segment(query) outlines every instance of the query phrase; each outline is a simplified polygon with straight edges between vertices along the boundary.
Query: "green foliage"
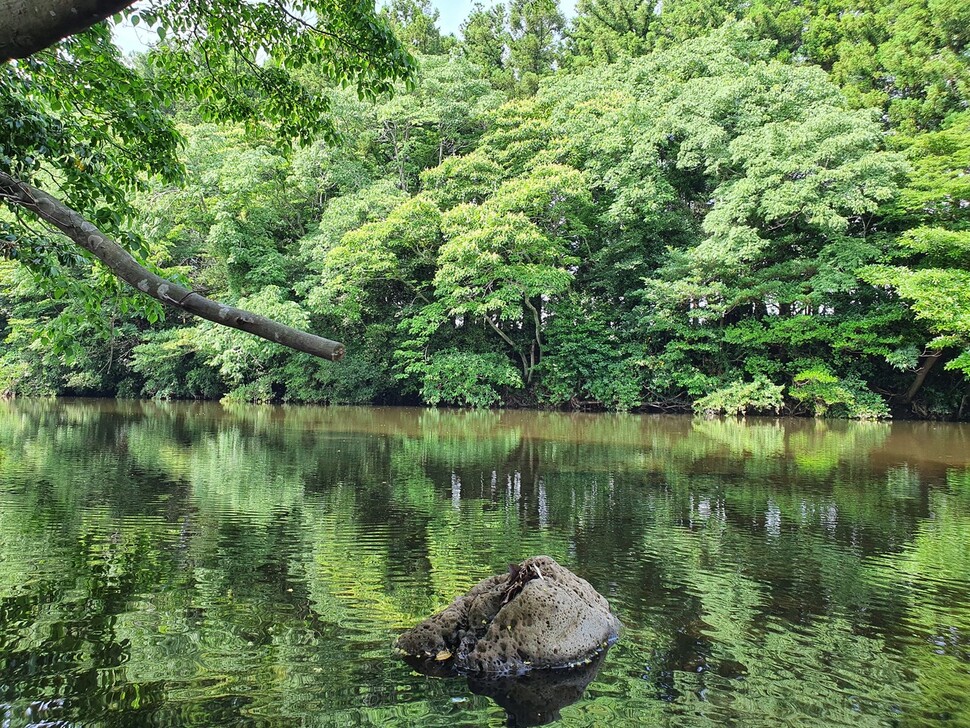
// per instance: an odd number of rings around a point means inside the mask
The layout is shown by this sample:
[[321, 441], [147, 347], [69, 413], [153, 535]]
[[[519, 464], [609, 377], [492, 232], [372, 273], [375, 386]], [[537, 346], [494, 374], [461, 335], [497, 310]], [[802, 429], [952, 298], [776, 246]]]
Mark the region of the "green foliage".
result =
[[[230, 401], [248, 401], [263, 402], [285, 396], [285, 389], [288, 383], [283, 365], [286, 360], [297, 355], [277, 344], [248, 335], [240, 331], [205, 322], [199, 325], [199, 336], [211, 352], [207, 364], [217, 368], [221, 377], [231, 388], [225, 397]], [[240, 299], [239, 304], [249, 310], [298, 329], [308, 329], [309, 316], [299, 304], [285, 298], [285, 292], [277, 286], [266, 286], [253, 296]]]
[[743, 6], [735, 0], [670, 0], [663, 5], [660, 15], [652, 30], [655, 44], [659, 47], [667, 47], [677, 43], [704, 35], [718, 28], [727, 21], [735, 16]]
[[142, 376], [144, 381], [139, 394], [161, 399], [210, 399], [219, 398], [223, 392], [222, 384], [214, 367], [207, 365], [204, 340], [198, 328], [168, 329], [146, 334], [144, 342], [133, 348], [131, 366], [132, 371]]
[[970, 69], [966, 55], [968, 39], [965, 31], [954, 31], [957, 17], [963, 18], [962, 4], [919, 0], [886, 0], [876, 3], [812, 1], [793, 5], [785, 0], [759, 0], [744, 11], [758, 24], [761, 33], [778, 41], [778, 49], [784, 58], [802, 59], [825, 68], [845, 91], [851, 103], [857, 107], [883, 106], [895, 127], [907, 133], [936, 126], [950, 113], [964, 109], [970, 84]]
[[285, 376], [287, 401], [329, 404], [347, 404], [362, 405], [398, 401], [400, 387], [393, 373], [394, 334], [395, 326], [386, 324], [372, 324], [354, 336], [355, 346], [338, 365], [327, 365], [303, 355], [291, 356], [287, 363]]
[[425, 170], [441, 164], [443, 160], [471, 148], [481, 133], [481, 118], [483, 110], [499, 103], [500, 99], [485, 82], [474, 78], [478, 70], [463, 59], [440, 56], [422, 57], [418, 82], [411, 93], [390, 99], [376, 108], [376, 121], [380, 129], [377, 140], [387, 160], [387, 171], [395, 176], [400, 190], [415, 190], [419, 175]]
[[[294, 140], [308, 141], [316, 135], [335, 138], [329, 95], [312, 92], [293, 71], [310, 65], [331, 83], [355, 85], [359, 96], [374, 99], [393, 90], [394, 82], [413, 78], [415, 62], [369, 3], [326, 0], [300, 0], [288, 3], [255, 4], [230, 2], [157, 3], [126, 10], [124, 18], [156, 28], [161, 44], [136, 66], [124, 63], [104, 22], [22, 60], [3, 64], [0, 74], [0, 170], [24, 182], [51, 189], [71, 207], [148, 262], [157, 255], [156, 241], [146, 242], [132, 232], [132, 195], [153, 175], [162, 183], [177, 183], [185, 171], [178, 156], [181, 138], [173, 121], [172, 106], [192, 102], [195, 114], [210, 121], [244, 122], [254, 129], [265, 122], [277, 124], [276, 146], [289, 149]], [[8, 198], [0, 226], [8, 258], [17, 258], [57, 293], [69, 288], [91, 310], [105, 293], [100, 274], [90, 275], [90, 258], [65, 241], [36, 226], [31, 215]], [[269, 239], [239, 221], [226, 219], [211, 244], [239, 256], [228, 265], [234, 289], [243, 293], [280, 280], [279, 270], [256, 273], [255, 258], [274, 254]], [[145, 302], [140, 309], [145, 318], [158, 319], [157, 305]], [[312, 16], [324, 23], [318, 30], [303, 19]]]
[[907, 185], [903, 188], [889, 219], [898, 230], [895, 248], [882, 264], [868, 266], [862, 272], [866, 280], [876, 285], [890, 287], [909, 304], [918, 321], [926, 327], [921, 343], [931, 350], [944, 350], [954, 354], [946, 366], [970, 375], [967, 353], [970, 349], [970, 185], [966, 172], [970, 164], [970, 113], [965, 112], [952, 117], [944, 129], [915, 138], [907, 151], [912, 164], [912, 171]]
[[561, 45], [565, 22], [565, 17], [559, 8], [557, 0], [509, 0], [509, 45], [508, 62], [518, 83], [520, 95], [531, 95], [535, 93], [541, 76], [551, 73], [561, 61]]
[[512, 92], [520, 96], [531, 96], [536, 92], [540, 78], [555, 71], [562, 61], [562, 51], [566, 22], [557, 0], [510, 0], [507, 5], [498, 4], [486, 9], [481, 3], [476, 3], [466, 22], [462, 25], [464, 55], [481, 69], [482, 75], [497, 88]]
[[467, 407], [484, 408], [501, 405], [503, 390], [522, 388], [522, 379], [504, 356], [495, 353], [479, 354], [451, 349], [437, 352], [428, 359], [410, 363], [405, 370], [406, 374], [421, 380], [421, 399], [429, 405], [448, 404]]
[[889, 418], [890, 414], [888, 407], [883, 399], [873, 392], [867, 390], [864, 384], [856, 380], [841, 380], [821, 364], [797, 373], [793, 378], [793, 383], [789, 390], [789, 397], [807, 406], [811, 415], [822, 416], [836, 414], [855, 419], [867, 420]]
[[502, 212], [466, 206], [462, 206], [448, 213], [443, 222], [447, 242], [442, 246], [438, 259], [438, 269], [434, 281], [437, 293], [452, 314], [465, 314], [509, 320], [522, 318], [522, 300], [562, 292], [568, 287], [571, 277], [566, 267], [573, 261], [561, 245], [546, 235], [521, 212]]
[[756, 24], [758, 36], [775, 42], [772, 53], [787, 63], [820, 66], [844, 92], [853, 108], [882, 107], [894, 127], [908, 133], [935, 128], [950, 114], [964, 110], [970, 91], [970, 69], [966, 51], [970, 38], [965, 30], [967, 17], [963, 4], [939, 0], [881, 0], [877, 2], [817, 0], [795, 3], [784, 0], [758, 0], [752, 3], [739, 3], [734, 0], [671, 0], [660, 5], [632, 0], [582, 0], [577, 7], [577, 16], [571, 31], [573, 49], [580, 57], [574, 64], [613, 62], [625, 56], [638, 56], [707, 34], [732, 19], [747, 19]]
[[495, 88], [508, 89], [513, 86], [514, 78], [511, 70], [506, 68], [506, 49], [509, 39], [506, 24], [506, 7], [500, 3], [488, 8], [477, 2], [461, 28], [463, 39], [462, 52], [480, 71], [483, 77], [489, 80]]
[[387, 18], [392, 29], [403, 45], [411, 51], [427, 55], [445, 54], [455, 43], [452, 37], [443, 37], [437, 25], [439, 13], [431, 4], [429, 0], [391, 0], [382, 10], [382, 15]]
[[[589, 195], [576, 171], [565, 167], [537, 167], [528, 174], [505, 183], [482, 205], [461, 205], [445, 213], [441, 221], [445, 240], [439, 251], [434, 279], [435, 293], [449, 315], [485, 322], [520, 358], [524, 379], [529, 383], [542, 348], [542, 301], [563, 293], [568, 289], [573, 277], [569, 267], [579, 261], [570, 254], [569, 241], [582, 231], [583, 212], [589, 205]], [[518, 328], [524, 335], [510, 329]]]
[[324, 264], [322, 284], [309, 298], [311, 304], [332, 315], [336, 315], [348, 322], [361, 321], [377, 299], [390, 303], [389, 297], [396, 296], [411, 299], [428, 284], [418, 273], [433, 264], [440, 238], [440, 214], [437, 207], [423, 197], [415, 197], [404, 202], [394, 209], [384, 221], [368, 223], [344, 235], [339, 244], [328, 252]]
[[908, 343], [901, 337], [900, 314], [884, 291], [861, 284], [856, 270], [880, 257], [885, 240], [867, 238], [860, 222], [893, 196], [905, 166], [898, 156], [880, 150], [881, 132], [870, 114], [851, 111], [823, 73], [767, 60], [768, 47], [753, 37], [749, 26], [734, 24], [712, 36], [605, 70], [588, 80], [585, 73], [553, 84], [539, 103], [549, 104], [558, 153], [587, 171], [601, 215], [591, 256], [576, 275], [585, 287], [613, 294], [614, 326], [635, 328], [649, 344], [652, 366], [644, 400], [665, 403], [708, 394], [720, 382], [763, 376], [780, 384], [797, 372], [797, 359], [819, 352], [850, 374], [860, 351], [879, 360]]
[[[179, 137], [165, 113], [162, 96], [152, 83], [124, 64], [118, 51], [111, 42], [109, 28], [102, 24], [22, 61], [4, 63], [0, 70], [0, 170], [42, 188], [53, 183], [62, 199], [108, 233], [117, 236], [137, 254], [147, 254], [145, 243], [124, 229], [133, 211], [126, 193], [139, 186], [146, 174], [156, 174], [167, 180], [178, 180], [182, 170], [177, 156]], [[61, 297], [68, 288], [73, 297], [84, 297], [85, 305], [94, 307], [106, 291], [93, 286], [88, 255], [66, 240], [35, 224], [29, 215], [5, 200], [6, 209], [0, 217], [0, 230], [4, 243], [4, 256], [30, 268], [49, 291]]]
[[[241, 122], [269, 118], [277, 123], [280, 138], [310, 141], [315, 134], [334, 135], [328, 114], [330, 106], [328, 97], [314, 93], [289, 72], [302, 67], [313, 67], [338, 84], [354, 83], [359, 97], [375, 99], [392, 91], [395, 80], [413, 75], [415, 62], [371, 3], [330, 0], [298, 0], [285, 4], [205, 3], [191, 8], [189, 14], [179, 4], [162, 4], [132, 11], [128, 15], [165, 29], [160, 50], [151, 56], [154, 77], [172, 96], [192, 95], [198, 103], [198, 110], [205, 119]], [[307, 16], [323, 20], [319, 30], [304, 20]]]
[[612, 63], [624, 56], [636, 57], [648, 53], [652, 46], [652, 24], [656, 17], [656, 5], [648, 0], [580, 0], [576, 7], [577, 14], [569, 33], [572, 51], [597, 63]]
[[540, 401], [551, 406], [601, 406], [618, 411], [627, 411], [640, 408], [645, 384], [641, 361], [636, 358], [633, 347], [623, 341], [620, 333], [610, 328], [606, 314], [594, 309], [591, 301], [569, 298], [560, 302], [549, 313], [551, 320], [546, 331], [545, 354], [538, 368]]
[[448, 158], [436, 167], [424, 171], [421, 176], [422, 186], [432, 194], [439, 205], [446, 210], [460, 204], [480, 204], [496, 191], [505, 174], [501, 166], [488, 158], [473, 153], [468, 155]]
[[[460, 41], [442, 36], [428, 0], [395, 0], [381, 9], [316, 3], [332, 13], [335, 36], [326, 40], [272, 7], [211, 4], [177, 20], [173, 11], [132, 10], [130, 16], [168, 29], [161, 47], [127, 67], [101, 27], [41, 57], [8, 66], [0, 97], [11, 120], [0, 139], [12, 169], [41, 182], [52, 176], [66, 196], [163, 272], [229, 303], [246, 302], [312, 331], [339, 331], [350, 352], [341, 365], [319, 365], [269, 346], [169, 317], [104, 284], [105, 274], [58, 240], [5, 213], [0, 229], [13, 274], [0, 306], [4, 325], [3, 380], [10, 391], [137, 392], [163, 397], [216, 397], [261, 401], [446, 403], [478, 407], [506, 404], [617, 410], [775, 412], [863, 418], [897, 415], [966, 416], [970, 370], [970, 188], [964, 14], [947, 3], [881, 0], [877, 3], [684, 0], [653, 4], [630, 0], [581, 0], [571, 27], [553, 0], [521, 0], [471, 11]], [[73, 109], [58, 101], [74, 65], [83, 84]], [[350, 48], [364, 53], [389, 48], [390, 57], [367, 65]], [[219, 89], [204, 85], [210, 69], [226, 81]], [[109, 128], [92, 120], [100, 113], [119, 115]]]
[[779, 413], [783, 406], [783, 386], [771, 384], [767, 378], [759, 377], [749, 382], [737, 380], [711, 392], [695, 401], [693, 406], [696, 412], [711, 415], [725, 414], [742, 416], [751, 413]]
[[299, 241], [300, 251], [308, 267], [318, 273], [326, 264], [326, 257], [340, 242], [344, 235], [365, 224], [383, 219], [399, 204], [408, 198], [405, 192], [401, 192], [391, 180], [379, 180], [370, 185], [335, 198], [328, 203], [322, 214], [315, 230]]

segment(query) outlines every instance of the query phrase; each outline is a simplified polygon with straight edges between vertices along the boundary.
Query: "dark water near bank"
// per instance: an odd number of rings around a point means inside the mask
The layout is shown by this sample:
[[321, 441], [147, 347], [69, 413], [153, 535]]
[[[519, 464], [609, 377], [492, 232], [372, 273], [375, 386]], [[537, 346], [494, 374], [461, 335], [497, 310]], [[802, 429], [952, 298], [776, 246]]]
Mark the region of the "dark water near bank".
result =
[[[0, 406], [0, 726], [504, 726], [507, 714], [482, 686], [418, 675], [390, 653], [394, 636], [485, 577], [528, 555], [546, 553], [578, 572], [608, 597], [627, 628], [577, 701], [561, 707], [561, 726], [970, 726], [970, 426], [751, 420], [744, 422], [625, 416], [372, 409], [223, 408], [211, 405], [19, 402]], [[499, 702], [576, 698], [583, 688], [507, 685], [497, 690]]]

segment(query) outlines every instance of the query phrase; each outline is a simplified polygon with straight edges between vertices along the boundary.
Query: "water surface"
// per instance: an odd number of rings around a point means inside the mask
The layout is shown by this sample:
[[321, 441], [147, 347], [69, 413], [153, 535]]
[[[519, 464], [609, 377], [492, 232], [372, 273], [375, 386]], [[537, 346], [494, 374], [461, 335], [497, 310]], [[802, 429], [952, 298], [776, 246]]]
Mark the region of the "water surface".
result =
[[626, 629], [577, 701], [560, 707], [562, 726], [970, 726], [970, 427], [957, 425], [774, 420], [712, 421], [659, 417], [361, 408], [277, 408], [76, 401], [11, 403], [0, 406], [0, 726], [502, 726], [507, 722], [501, 690], [418, 674], [391, 654], [394, 637], [482, 579], [531, 554], [549, 554], [587, 579], [610, 600]]

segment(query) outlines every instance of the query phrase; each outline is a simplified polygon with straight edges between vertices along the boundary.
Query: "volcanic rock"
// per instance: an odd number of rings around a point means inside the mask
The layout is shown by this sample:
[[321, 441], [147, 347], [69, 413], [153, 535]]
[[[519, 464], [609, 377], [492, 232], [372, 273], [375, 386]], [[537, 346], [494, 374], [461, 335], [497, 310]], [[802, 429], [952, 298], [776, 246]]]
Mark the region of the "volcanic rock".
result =
[[495, 676], [519, 675], [534, 669], [575, 667], [589, 662], [618, 638], [620, 623], [612, 613], [607, 600], [588, 583], [547, 556], [536, 556], [511, 566], [508, 573], [485, 579], [446, 608], [402, 635], [397, 642], [397, 648], [409, 657], [445, 663], [461, 674]]

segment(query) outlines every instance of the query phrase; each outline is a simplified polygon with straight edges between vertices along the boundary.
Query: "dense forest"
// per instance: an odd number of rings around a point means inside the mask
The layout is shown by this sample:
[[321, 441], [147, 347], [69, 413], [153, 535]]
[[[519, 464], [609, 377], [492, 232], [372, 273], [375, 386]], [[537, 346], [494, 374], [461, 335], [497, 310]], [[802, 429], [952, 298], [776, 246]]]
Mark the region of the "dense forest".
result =
[[[142, 262], [191, 289], [347, 344], [343, 362], [323, 361], [143, 300], [83, 254], [18, 210], [0, 213], [0, 390], [11, 396], [65, 394], [328, 403], [392, 403], [882, 417], [970, 418], [970, 4], [945, 0], [650, 0], [580, 0], [571, 19], [551, 0], [520, 0], [472, 10], [459, 37], [442, 34], [429, 0], [390, 0], [380, 17], [413, 56], [413, 71], [397, 83], [346, 84], [346, 53], [292, 65], [271, 54], [256, 64], [206, 49], [226, 37], [202, 36], [193, 51], [164, 33], [152, 51], [123, 62], [104, 23], [72, 38], [46, 57], [4, 66], [0, 86], [0, 172], [49, 178], [100, 226], [113, 232]], [[232, 89], [208, 93], [191, 70], [220, 62], [212, 72]], [[274, 120], [254, 121], [245, 111], [256, 102], [279, 112]], [[293, 121], [308, 112], [326, 120], [313, 128]], [[136, 10], [126, 22], [159, 20]], [[107, 182], [91, 184], [91, 167]]]

